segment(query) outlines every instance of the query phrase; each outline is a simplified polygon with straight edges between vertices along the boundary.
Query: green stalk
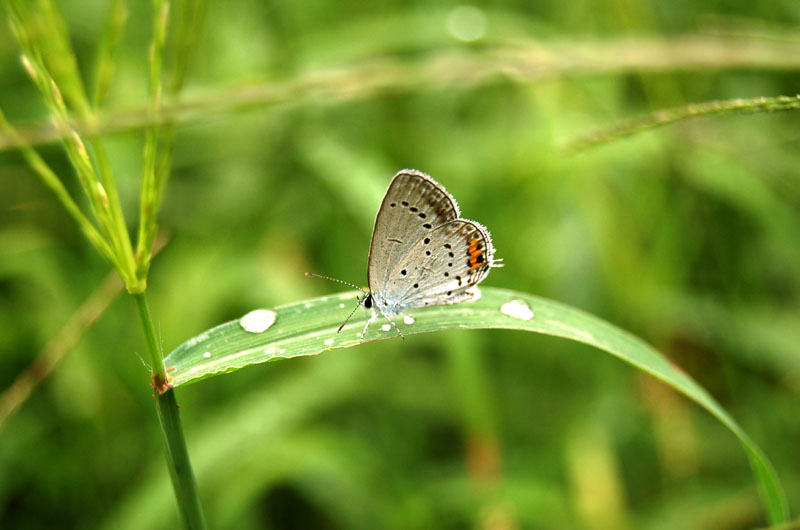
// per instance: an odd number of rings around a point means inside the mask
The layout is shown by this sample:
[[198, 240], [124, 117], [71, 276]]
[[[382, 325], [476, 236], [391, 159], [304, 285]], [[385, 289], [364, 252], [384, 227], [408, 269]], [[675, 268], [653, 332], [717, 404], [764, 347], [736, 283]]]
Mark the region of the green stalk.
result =
[[[80, 209], [57, 176], [31, 148], [19, 137], [0, 111], [0, 125], [20, 147], [26, 159], [43, 180], [55, 193], [97, 248], [114, 266], [125, 282], [128, 291], [134, 295], [152, 365], [152, 380], [167, 461], [183, 527], [188, 529], [206, 529], [174, 392], [165, 373], [162, 353], [144, 293], [156, 230], [156, 214], [160, 201], [159, 198], [170, 164], [165, 163], [160, 185], [155, 180], [158, 121], [161, 100], [161, 56], [166, 39], [169, 3], [167, 0], [154, 0], [154, 35], [150, 51], [150, 112], [148, 114], [152, 122], [147, 131], [140, 225], [144, 228], [140, 235], [137, 257], [141, 260], [137, 265], [108, 157], [97, 130], [97, 121], [89, 102], [79, 73], [66, 25], [53, 0], [37, 0], [34, 7], [24, 0], [12, 0], [7, 3], [11, 28], [22, 50], [22, 64], [39, 89], [81, 185], [88, 197], [98, 227]], [[112, 28], [110, 41], [101, 62], [101, 71], [107, 71], [111, 66], [102, 67], [103, 60], [110, 63], [114, 37], [120, 28]], [[74, 115], [93, 147], [93, 159], [76, 127]], [[94, 101], [99, 102], [105, 94], [103, 76]], [[115, 10], [118, 20], [122, 17], [119, 1]], [[70, 110], [64, 100], [64, 95], [70, 103]]]
[[562, 147], [562, 151], [568, 154], [573, 154], [626, 137], [688, 119], [706, 116], [729, 114], [744, 114], [767, 113], [800, 110], [800, 94], [792, 96], [758, 97], [746, 99], [738, 98], [727, 100], [716, 100], [699, 103], [694, 103], [679, 107], [659, 110], [653, 113], [598, 129], [568, 142]]
[[184, 528], [195, 530], [206, 529], [206, 524], [198, 493], [197, 486], [188, 453], [174, 390], [170, 389], [162, 394], [157, 393], [157, 407], [159, 419], [162, 427], [162, 438], [165, 444], [168, 467], [177, 501], [180, 517]]
[[206, 525], [198, 493], [197, 485], [190, 461], [174, 391], [166, 382], [162, 351], [158, 342], [145, 293], [132, 294], [136, 301], [145, 338], [152, 362], [153, 384], [155, 390], [158, 416], [161, 426], [162, 437], [166, 451], [167, 462], [174, 491], [177, 500], [180, 517], [184, 528], [191, 529], [205, 529]]
[[162, 54], [166, 39], [166, 34], [169, 18], [170, 2], [166, 0], [153, 0], [153, 35], [149, 51], [149, 101], [148, 116], [150, 123], [145, 132], [144, 163], [140, 200], [140, 214], [136, 253], [137, 274], [141, 277], [146, 277], [149, 270], [151, 251], [157, 229], [156, 212], [160, 204], [159, 191], [156, 181], [156, 164], [159, 144], [162, 89]]

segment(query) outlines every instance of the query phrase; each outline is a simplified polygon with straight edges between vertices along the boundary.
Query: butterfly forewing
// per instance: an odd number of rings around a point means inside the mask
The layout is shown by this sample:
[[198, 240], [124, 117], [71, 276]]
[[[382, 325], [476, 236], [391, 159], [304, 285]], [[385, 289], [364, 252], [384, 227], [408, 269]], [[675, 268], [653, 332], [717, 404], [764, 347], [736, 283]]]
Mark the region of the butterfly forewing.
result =
[[408, 259], [410, 249], [421, 241], [425, 236], [444, 224], [456, 220], [459, 216], [458, 206], [452, 196], [431, 178], [423, 173], [412, 170], [403, 170], [396, 174], [389, 186], [377, 215], [371, 243], [368, 264], [368, 281], [371, 292], [376, 294], [386, 290], [392, 271], [401, 260]]
[[472, 297], [472, 292], [467, 290], [480, 282], [488, 274], [493, 258], [494, 251], [489, 233], [484, 227], [475, 222], [463, 219], [455, 219], [433, 229], [416, 242], [396, 263], [391, 272], [393, 280], [382, 292], [375, 293], [376, 303], [384, 305], [383, 309], [392, 314], [408, 308], [457, 303]]

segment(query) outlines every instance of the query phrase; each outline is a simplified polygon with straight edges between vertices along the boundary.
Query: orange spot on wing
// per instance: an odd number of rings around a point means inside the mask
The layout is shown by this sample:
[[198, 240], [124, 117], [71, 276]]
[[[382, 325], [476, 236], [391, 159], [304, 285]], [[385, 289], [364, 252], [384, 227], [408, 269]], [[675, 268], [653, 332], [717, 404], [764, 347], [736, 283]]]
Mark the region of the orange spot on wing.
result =
[[478, 268], [484, 264], [484, 260], [478, 261], [478, 258], [482, 255], [482, 251], [477, 251], [477, 252], [473, 254], [469, 261], [470, 265], [472, 269]]
[[478, 248], [480, 241], [474, 239], [470, 241], [470, 245], [468, 250], [470, 267], [472, 272], [476, 269], [485, 265], [485, 260], [479, 261], [479, 257], [483, 254], [483, 249]]
[[477, 249], [479, 241], [475, 240], [471, 240], [470, 242], [470, 246], [468, 250], [468, 252], [471, 256], [475, 256], [480, 254], [483, 250]]

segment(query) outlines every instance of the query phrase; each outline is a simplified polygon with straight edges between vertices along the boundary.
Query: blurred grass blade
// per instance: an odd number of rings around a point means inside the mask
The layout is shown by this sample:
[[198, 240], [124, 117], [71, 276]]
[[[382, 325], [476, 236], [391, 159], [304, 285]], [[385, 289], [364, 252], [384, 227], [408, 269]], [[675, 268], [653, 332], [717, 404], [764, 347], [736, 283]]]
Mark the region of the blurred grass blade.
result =
[[[0, 432], [1, 434], [8, 418], [23, 405], [37, 386], [52, 374], [61, 361], [72, 351], [84, 335], [105, 312], [110, 305], [123, 289], [123, 285], [117, 273], [112, 271], [71, 316], [62, 328], [46, 345], [39, 356], [24, 370], [16, 378], [0, 395]], [[158, 254], [170, 240], [168, 234], [160, 233], [157, 242], [154, 255]]]
[[206, 10], [206, 0], [185, 0], [177, 3], [177, 12], [174, 25], [175, 41], [172, 65], [173, 69], [167, 88], [168, 95], [175, 96], [182, 89], [198, 46], [198, 41], [202, 33]]
[[[704, 407], [738, 437], [747, 454], [766, 504], [769, 520], [774, 524], [788, 520], [788, 510], [780, 483], [771, 464], [761, 450], [715, 400], [689, 376], [642, 340], [596, 317], [562, 304], [519, 292], [483, 287], [479, 300], [451, 306], [439, 306], [413, 311], [413, 319], [398, 319], [397, 324], [405, 335], [448, 329], [516, 329], [567, 338], [599, 348], [660, 379]], [[270, 311], [220, 325], [197, 336], [175, 349], [165, 359], [169, 381], [175, 387], [215, 375], [233, 371], [248, 365], [292, 357], [317, 354], [327, 350], [358, 345], [364, 321], [356, 316], [337, 334], [337, 329], [356, 302], [356, 292], [348, 292], [278, 307]], [[397, 338], [397, 332], [383, 319], [370, 325], [366, 341]], [[262, 323], [263, 332], [245, 331], [254, 324]]]
[[[541, 40], [520, 40], [512, 46], [497, 44], [464, 53], [446, 45], [414, 58], [401, 59], [383, 55], [373, 61], [342, 61], [334, 68], [322, 69], [309, 67], [284, 78], [215, 87], [182, 101], [166, 101], [159, 116], [161, 120], [188, 123], [206, 120], [209, 116], [257, 107], [274, 108], [282, 104], [312, 104], [322, 101], [345, 102], [376, 98], [388, 93], [436, 91], [457, 84], [479, 87], [500, 77], [512, 79], [517, 83], [530, 85], [565, 76], [576, 79], [643, 71], [654, 73], [740, 69], [797, 69], [800, 65], [800, 45], [793, 40], [771, 39], [742, 39], [733, 44], [730, 40], [693, 34], [670, 38], [611, 39], [586, 42], [572, 41], [550, 44]], [[131, 108], [111, 109], [97, 116], [97, 131], [106, 133], [150, 127], [152, 118], [148, 113], [149, 103], [139, 106], [135, 102]], [[174, 72], [167, 86], [172, 93], [183, 81], [185, 68], [191, 63], [188, 51], [197, 52], [196, 44], [177, 35]], [[36, 145], [51, 142], [64, 134], [46, 124], [36, 124], [20, 131], [29, 143]], [[198, 21], [178, 21], [190, 28], [188, 36], [200, 35], [204, 2], [196, 1], [197, 7], [187, 5]], [[594, 138], [603, 136], [603, 131], [570, 141], [562, 150], [570, 152], [594, 146]], [[8, 149], [12, 145], [0, 135], [0, 150]], [[752, 112], [780, 111], [769, 104]], [[781, 105], [782, 98], [769, 98]], [[634, 49], [641, 53], [628, 53]]]
[[126, 5], [120, 0], [112, 0], [104, 34], [99, 49], [97, 59], [95, 86], [91, 105], [97, 110], [105, 100], [114, 72], [116, 52], [120, 42], [128, 14]]
[[729, 114], [744, 114], [769, 113], [800, 110], [800, 94], [793, 96], [759, 97], [747, 99], [739, 98], [698, 103], [694, 103], [680, 107], [660, 110], [653, 113], [598, 129], [567, 142], [561, 150], [568, 154], [583, 151], [600, 145], [607, 144], [619, 139], [688, 119], [706, 116]]
[[110, 304], [124, 288], [116, 272], [111, 271], [105, 279], [74, 313], [56, 335], [47, 344], [40, 355], [23, 371], [15, 379], [0, 395], [0, 433], [2, 431], [8, 418], [27, 400], [35, 388], [52, 373], [56, 367], [76, 345], [88, 329], [103, 315]]
[[50, 188], [68, 212], [76, 221], [87, 238], [97, 249], [103, 257], [109, 261], [120, 272], [122, 269], [112, 249], [94, 224], [83, 212], [71, 196], [66, 188], [55, 173], [36, 151], [27, 144], [17, 133], [16, 129], [8, 122], [1, 108], [0, 110], [0, 129], [4, 130], [9, 137], [16, 142], [23, 156], [35, 173], [39, 175], [45, 185]]
[[71, 43], [68, 27], [58, 6], [53, 0], [37, 0], [31, 3], [17, 3], [22, 8], [26, 8], [25, 17], [33, 34], [34, 39], [48, 69], [70, 107], [83, 120], [89, 117], [90, 111], [86, 94], [74, 50]]

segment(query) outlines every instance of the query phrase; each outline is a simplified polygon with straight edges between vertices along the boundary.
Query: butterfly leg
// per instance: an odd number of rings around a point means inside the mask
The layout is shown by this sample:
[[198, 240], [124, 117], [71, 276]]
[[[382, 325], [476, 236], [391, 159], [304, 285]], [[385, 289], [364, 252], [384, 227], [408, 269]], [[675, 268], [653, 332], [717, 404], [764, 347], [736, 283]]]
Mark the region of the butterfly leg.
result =
[[365, 323], [364, 327], [362, 331], [359, 335], [359, 339], [362, 343], [364, 341], [364, 337], [368, 329], [369, 325], [377, 319], [377, 311], [372, 311], [372, 313], [370, 317]]
[[405, 339], [405, 337], [398, 327], [394, 321], [390, 319], [387, 315], [381, 312], [381, 314], [395, 329], [402, 339]]

